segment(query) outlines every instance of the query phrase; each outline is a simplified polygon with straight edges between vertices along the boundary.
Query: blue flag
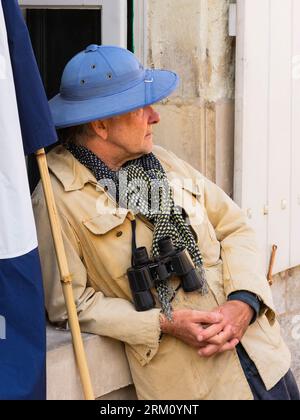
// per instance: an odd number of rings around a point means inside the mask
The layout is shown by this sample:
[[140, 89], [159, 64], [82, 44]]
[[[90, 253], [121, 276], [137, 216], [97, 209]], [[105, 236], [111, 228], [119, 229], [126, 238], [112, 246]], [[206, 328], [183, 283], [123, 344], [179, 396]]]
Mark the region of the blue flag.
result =
[[55, 143], [57, 137], [50, 113], [48, 103], [36, 61], [34, 55], [27, 27], [19, 6], [17, 0], [1, 0], [5, 19], [8, 41], [16, 91], [25, 155], [33, 153], [39, 149]]
[[27, 29], [16, 0], [1, 0], [0, 5], [0, 195], [1, 199], [0, 212], [0, 382], [0, 400], [38, 400], [46, 398], [45, 361], [46, 350], [45, 327], [45, 316], [41, 273], [37, 245], [37, 239], [28, 183], [24, 152], [29, 153], [56, 142], [56, 134], [51, 119], [46, 97], [33, 54]]

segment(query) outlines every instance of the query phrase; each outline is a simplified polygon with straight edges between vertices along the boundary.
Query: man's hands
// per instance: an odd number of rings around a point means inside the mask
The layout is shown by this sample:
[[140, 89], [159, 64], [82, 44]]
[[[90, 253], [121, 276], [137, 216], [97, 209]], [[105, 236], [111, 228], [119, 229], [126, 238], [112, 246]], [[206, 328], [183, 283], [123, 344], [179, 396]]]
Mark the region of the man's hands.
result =
[[246, 303], [239, 301], [228, 301], [214, 311], [220, 313], [224, 316], [222, 323], [223, 328], [221, 332], [214, 335], [214, 332], [211, 327], [204, 331], [202, 335], [202, 343], [200, 343], [202, 347], [198, 354], [204, 357], [209, 357], [217, 353], [222, 353], [220, 352], [231, 350], [236, 347], [241, 340], [245, 333], [253, 317], [254, 313], [253, 309]]
[[253, 309], [248, 305], [240, 301], [229, 301], [212, 312], [203, 312], [195, 310], [176, 310], [173, 314], [173, 322], [168, 321], [164, 316], [161, 316], [161, 328], [162, 332], [172, 335], [184, 342], [199, 349], [198, 354], [203, 357], [209, 357], [215, 354], [234, 349], [240, 341], [245, 333], [250, 323], [253, 316]]
[[174, 336], [189, 345], [194, 347], [199, 348], [200, 342], [202, 342], [202, 336], [205, 331], [203, 325], [207, 325], [207, 324], [215, 326], [215, 331], [222, 331], [221, 322], [224, 316], [219, 312], [203, 312], [195, 310], [185, 309], [181, 310], [175, 310], [173, 313], [173, 320], [169, 322], [163, 314], [160, 319], [161, 332]]

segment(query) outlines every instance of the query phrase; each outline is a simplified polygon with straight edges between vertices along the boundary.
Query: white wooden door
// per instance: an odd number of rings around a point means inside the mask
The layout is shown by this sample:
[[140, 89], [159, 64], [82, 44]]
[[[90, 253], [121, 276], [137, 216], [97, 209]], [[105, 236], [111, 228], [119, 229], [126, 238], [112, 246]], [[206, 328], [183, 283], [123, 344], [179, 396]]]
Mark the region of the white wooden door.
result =
[[278, 246], [274, 269], [275, 273], [300, 264], [300, 171], [299, 167], [300, 155], [300, 68], [300, 0], [237, 0], [237, 71], [236, 96], [235, 184], [235, 199], [248, 215], [250, 223], [256, 230], [262, 253], [263, 265], [267, 269], [273, 243]]
[[294, 0], [293, 5], [293, 18], [292, 23], [293, 31], [292, 54], [293, 54], [292, 67], [292, 148], [292, 159], [291, 172], [292, 173], [291, 188], [292, 193], [291, 202], [291, 259], [290, 263], [292, 267], [300, 264], [300, 28], [300, 0]]

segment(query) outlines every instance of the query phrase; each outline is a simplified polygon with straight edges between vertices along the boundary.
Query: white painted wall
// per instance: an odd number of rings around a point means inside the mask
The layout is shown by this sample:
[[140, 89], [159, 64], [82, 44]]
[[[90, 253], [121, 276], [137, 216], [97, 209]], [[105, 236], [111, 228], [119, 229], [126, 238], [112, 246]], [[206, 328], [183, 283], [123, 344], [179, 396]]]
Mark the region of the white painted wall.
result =
[[300, 44], [300, 0], [237, 0], [237, 63], [236, 86], [235, 192], [233, 197], [248, 215], [251, 223], [257, 232], [264, 259], [263, 264], [267, 267], [273, 243], [278, 246], [274, 270], [274, 274], [300, 264], [300, 164], [300, 148], [299, 144], [300, 128]]

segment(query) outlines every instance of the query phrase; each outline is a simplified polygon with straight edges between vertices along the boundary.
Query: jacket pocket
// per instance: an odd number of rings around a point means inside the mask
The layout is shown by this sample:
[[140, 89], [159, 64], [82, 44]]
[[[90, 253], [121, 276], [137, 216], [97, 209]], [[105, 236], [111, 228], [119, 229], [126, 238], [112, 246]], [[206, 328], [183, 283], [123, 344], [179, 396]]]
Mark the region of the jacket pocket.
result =
[[95, 235], [101, 235], [105, 234], [113, 229], [114, 229], [123, 224], [126, 218], [127, 214], [119, 214], [121, 215], [113, 214], [106, 214], [102, 215], [98, 215], [86, 220], [82, 222], [87, 229]]
[[88, 259], [89, 255], [94, 259], [93, 264], [100, 264], [97, 270], [101, 271], [101, 277], [109, 277], [116, 280], [118, 278], [126, 275], [127, 270], [131, 264], [131, 240], [132, 236], [130, 220], [126, 217], [128, 213], [118, 215], [112, 214], [98, 215], [82, 222], [86, 229], [85, 236], [87, 240], [87, 245], [88, 249], [86, 253]]

